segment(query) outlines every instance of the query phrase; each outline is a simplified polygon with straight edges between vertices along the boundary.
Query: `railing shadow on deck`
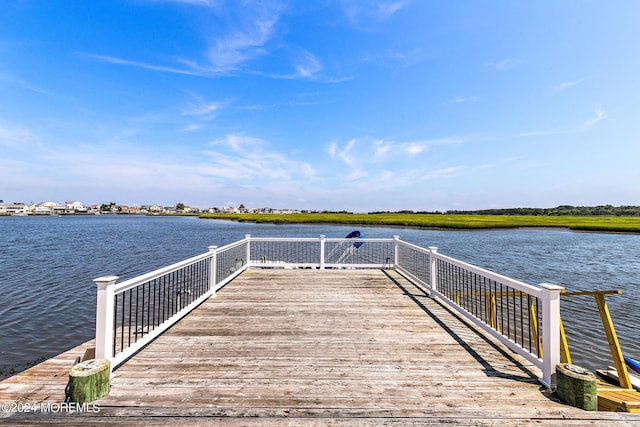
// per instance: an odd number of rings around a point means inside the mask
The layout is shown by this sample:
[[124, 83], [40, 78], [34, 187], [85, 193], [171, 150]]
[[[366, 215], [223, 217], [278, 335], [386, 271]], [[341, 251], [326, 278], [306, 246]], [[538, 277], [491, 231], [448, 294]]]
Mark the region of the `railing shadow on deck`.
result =
[[446, 305], [436, 299], [429, 299], [457, 319], [469, 331], [484, 341], [495, 350], [514, 363], [515, 366], [523, 372], [523, 375], [518, 375], [501, 372], [479, 353], [455, 331], [419, 299], [418, 297], [430, 298], [429, 294], [421, 287], [412, 281], [411, 279], [400, 272], [396, 272], [409, 282], [415, 289], [413, 293], [404, 285], [390, 275], [388, 271], [382, 270], [383, 274], [409, 298], [449, 335], [468, 353], [479, 363], [484, 367], [483, 372], [489, 377], [498, 377], [526, 383], [538, 383], [538, 375], [532, 371], [506, 351], [486, 336], [478, 331], [476, 327]]

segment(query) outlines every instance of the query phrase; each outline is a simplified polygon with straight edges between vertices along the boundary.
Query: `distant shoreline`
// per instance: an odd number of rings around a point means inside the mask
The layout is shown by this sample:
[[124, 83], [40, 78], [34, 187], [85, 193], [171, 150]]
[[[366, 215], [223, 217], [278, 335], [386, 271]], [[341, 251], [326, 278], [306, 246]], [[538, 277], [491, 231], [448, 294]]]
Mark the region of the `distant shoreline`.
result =
[[[383, 227], [405, 229], [422, 229], [460, 231], [514, 229], [549, 229], [612, 234], [640, 234], [640, 216], [575, 216], [501, 215], [461, 214], [383, 213], [360, 214], [342, 213], [301, 213], [279, 214], [229, 213], [215, 214], [177, 213], [152, 215], [148, 214], [110, 213], [106, 215], [145, 216], [184, 216], [242, 222], [273, 224], [313, 224], [370, 227]], [[92, 214], [78, 213], [68, 214], [52, 215], [56, 217], [63, 216], [92, 216]], [[40, 214], [33, 214], [28, 217], [46, 217], [51, 215]], [[5, 217], [12, 217], [12, 215], [0, 214], [0, 218]]]

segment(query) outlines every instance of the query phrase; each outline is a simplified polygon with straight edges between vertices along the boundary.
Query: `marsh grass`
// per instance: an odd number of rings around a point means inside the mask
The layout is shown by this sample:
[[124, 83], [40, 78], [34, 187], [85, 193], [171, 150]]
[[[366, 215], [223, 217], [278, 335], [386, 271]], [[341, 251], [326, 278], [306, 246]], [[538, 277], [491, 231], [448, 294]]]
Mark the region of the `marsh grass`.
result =
[[627, 232], [640, 233], [640, 217], [578, 216], [535, 216], [489, 215], [435, 214], [386, 213], [374, 214], [323, 213], [301, 213], [297, 214], [202, 214], [200, 218], [220, 219], [261, 223], [290, 224], [350, 224], [359, 225], [398, 226], [424, 228], [453, 229], [488, 229], [534, 227], [557, 227], [580, 231], [621, 232]]

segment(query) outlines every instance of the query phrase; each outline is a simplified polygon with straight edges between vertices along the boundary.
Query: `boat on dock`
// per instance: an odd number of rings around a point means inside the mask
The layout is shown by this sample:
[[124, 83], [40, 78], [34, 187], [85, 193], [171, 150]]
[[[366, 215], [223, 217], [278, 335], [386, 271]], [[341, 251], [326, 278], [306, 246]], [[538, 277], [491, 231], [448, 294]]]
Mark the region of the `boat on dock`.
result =
[[627, 366], [635, 372], [639, 374], [640, 374], [640, 362], [632, 358], [628, 357], [624, 357], [624, 360]]

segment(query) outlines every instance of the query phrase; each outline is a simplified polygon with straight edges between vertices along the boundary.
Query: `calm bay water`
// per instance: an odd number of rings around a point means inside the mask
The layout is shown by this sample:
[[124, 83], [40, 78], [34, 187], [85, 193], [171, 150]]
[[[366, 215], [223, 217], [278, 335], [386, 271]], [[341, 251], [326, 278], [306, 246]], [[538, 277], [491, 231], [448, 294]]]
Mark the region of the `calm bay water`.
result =
[[[154, 217], [104, 215], [98, 216], [28, 217], [0, 217], [0, 379], [93, 338], [95, 331], [95, 286], [91, 279], [106, 275], [118, 275], [121, 281], [204, 252], [210, 244], [220, 246], [242, 239], [246, 233], [258, 237], [342, 237], [358, 227], [315, 225], [267, 225], [196, 219], [192, 217]], [[635, 323], [640, 304], [640, 235], [581, 233], [559, 230], [529, 229], [473, 231], [451, 231], [366, 227], [359, 227], [365, 237], [391, 237], [398, 234], [403, 240], [425, 247], [437, 246], [442, 253], [532, 284], [553, 283], [563, 285], [570, 291], [620, 289], [624, 294], [608, 296], [607, 300], [625, 355], [640, 359], [639, 329]], [[593, 370], [612, 364], [605, 335], [592, 297], [563, 298], [562, 314], [574, 363]]]

